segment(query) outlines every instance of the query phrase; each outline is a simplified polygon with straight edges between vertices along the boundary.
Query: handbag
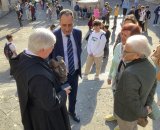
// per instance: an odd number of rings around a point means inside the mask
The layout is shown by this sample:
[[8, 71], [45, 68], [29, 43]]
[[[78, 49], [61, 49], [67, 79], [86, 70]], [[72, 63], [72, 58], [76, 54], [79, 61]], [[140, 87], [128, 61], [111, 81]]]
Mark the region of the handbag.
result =
[[146, 126], [148, 123], [147, 117], [145, 118], [140, 118], [137, 120], [137, 124], [143, 127], [147, 127]]
[[153, 101], [151, 105], [152, 109], [152, 112], [148, 115], [151, 119], [156, 120], [160, 118], [160, 108], [154, 100]]

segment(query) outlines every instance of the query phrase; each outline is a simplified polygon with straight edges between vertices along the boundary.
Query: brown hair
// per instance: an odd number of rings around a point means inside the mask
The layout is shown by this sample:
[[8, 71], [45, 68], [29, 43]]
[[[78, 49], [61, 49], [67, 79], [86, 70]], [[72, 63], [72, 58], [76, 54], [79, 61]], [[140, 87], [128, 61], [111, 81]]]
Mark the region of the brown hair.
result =
[[131, 32], [131, 35], [141, 34], [141, 30], [139, 26], [135, 24], [131, 23], [127, 23], [129, 24], [125, 24], [122, 28], [121, 32], [127, 30]]
[[128, 15], [124, 18], [123, 24], [124, 23], [128, 20], [130, 20], [132, 23], [137, 24], [137, 21], [134, 15], [132, 14]]
[[13, 37], [11, 34], [7, 34], [9, 35], [6, 35], [6, 39], [9, 40]]
[[96, 19], [93, 21], [93, 26], [101, 26], [102, 22], [100, 20]]

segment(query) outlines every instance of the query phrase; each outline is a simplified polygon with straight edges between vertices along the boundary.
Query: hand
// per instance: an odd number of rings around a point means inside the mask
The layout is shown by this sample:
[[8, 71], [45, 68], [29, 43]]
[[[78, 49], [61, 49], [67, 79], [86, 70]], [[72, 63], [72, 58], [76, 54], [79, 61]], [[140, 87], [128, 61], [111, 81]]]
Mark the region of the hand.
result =
[[69, 86], [64, 89], [65, 90], [67, 95], [72, 91], [70, 89], [72, 88]]
[[111, 79], [107, 79], [107, 82], [109, 86], [111, 83]]
[[149, 107], [151, 106], [146, 106], [146, 108], [149, 115], [152, 111], [153, 110]]

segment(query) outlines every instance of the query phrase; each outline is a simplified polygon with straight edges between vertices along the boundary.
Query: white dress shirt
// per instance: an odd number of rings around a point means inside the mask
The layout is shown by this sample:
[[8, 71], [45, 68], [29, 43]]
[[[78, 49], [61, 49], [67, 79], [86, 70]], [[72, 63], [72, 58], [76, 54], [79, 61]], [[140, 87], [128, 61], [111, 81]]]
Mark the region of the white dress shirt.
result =
[[[75, 69], [76, 71], [79, 67], [78, 62], [77, 49], [75, 41], [73, 35], [73, 34], [71, 31], [70, 38], [72, 42], [73, 51], [74, 59], [74, 63]], [[68, 38], [61, 30], [63, 43], [64, 51], [64, 58], [67, 69], [68, 70], [69, 70], [68, 65], [68, 60], [67, 45]]]

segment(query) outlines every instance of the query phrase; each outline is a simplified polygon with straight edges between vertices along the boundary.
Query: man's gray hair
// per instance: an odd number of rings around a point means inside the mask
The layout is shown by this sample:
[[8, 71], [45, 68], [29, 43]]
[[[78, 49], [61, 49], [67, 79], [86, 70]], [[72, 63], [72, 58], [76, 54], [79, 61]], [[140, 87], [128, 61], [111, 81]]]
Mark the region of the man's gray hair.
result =
[[56, 39], [54, 35], [50, 30], [43, 28], [38, 28], [36, 29], [35, 29], [33, 33], [29, 36], [28, 44], [28, 48], [31, 52], [35, 53], [41, 50], [42, 49], [46, 49], [51, 47], [54, 46], [54, 45], [56, 41]]
[[59, 16], [61, 20], [62, 15], [70, 16], [68, 15], [70, 15], [74, 18], [73, 12], [69, 9], [64, 9], [60, 12], [60, 16]]
[[134, 52], [135, 52], [142, 55], [142, 56], [149, 57], [149, 56], [151, 53], [151, 47], [146, 37], [147, 36], [141, 35], [134, 35], [130, 37], [129, 37], [126, 42], [127, 45], [130, 45]]

